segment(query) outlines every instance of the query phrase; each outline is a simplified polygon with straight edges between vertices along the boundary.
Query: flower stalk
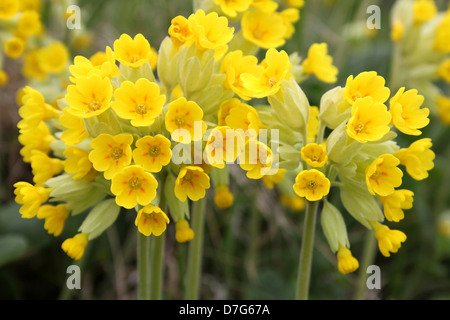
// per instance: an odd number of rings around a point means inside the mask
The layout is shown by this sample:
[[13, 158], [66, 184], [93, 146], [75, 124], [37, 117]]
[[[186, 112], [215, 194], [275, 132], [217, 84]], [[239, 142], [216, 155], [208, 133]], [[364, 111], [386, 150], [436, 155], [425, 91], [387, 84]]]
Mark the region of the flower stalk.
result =
[[306, 212], [304, 224], [303, 235], [303, 239], [301, 248], [299, 265], [297, 283], [296, 300], [308, 300], [309, 296], [309, 292], [311, 272], [311, 268], [313, 255], [315, 232], [316, 221], [319, 203], [319, 201], [312, 202], [308, 201], [306, 205]]
[[137, 249], [138, 258], [137, 256], [138, 268], [138, 300], [150, 300], [150, 284], [149, 271], [150, 249], [150, 239], [146, 236], [141, 233], [137, 230]]
[[193, 239], [190, 243], [188, 255], [188, 260], [186, 284], [185, 300], [198, 300], [199, 296], [201, 265], [203, 249], [204, 228], [206, 199], [203, 199], [193, 202], [193, 230], [195, 235]]

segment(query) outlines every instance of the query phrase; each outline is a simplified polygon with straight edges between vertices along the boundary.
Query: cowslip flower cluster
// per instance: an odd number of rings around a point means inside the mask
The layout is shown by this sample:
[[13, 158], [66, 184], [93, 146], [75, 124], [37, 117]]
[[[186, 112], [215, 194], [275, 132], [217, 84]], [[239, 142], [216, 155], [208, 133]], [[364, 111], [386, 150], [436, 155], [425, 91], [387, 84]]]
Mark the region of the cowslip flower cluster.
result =
[[[173, 19], [166, 37], [157, 51], [141, 33], [133, 36], [123, 34], [104, 50], [89, 58], [77, 55], [68, 69], [69, 86], [60, 93], [56, 103], [50, 104], [41, 92], [30, 85], [23, 89], [20, 109], [19, 140], [22, 145], [21, 153], [25, 162], [29, 162], [33, 170], [34, 184], [19, 182], [15, 184], [16, 201], [22, 205], [21, 217], [45, 219], [50, 234], [60, 235], [67, 220], [73, 215], [86, 214], [76, 236], [63, 241], [62, 249], [73, 259], [80, 259], [87, 244], [98, 236], [114, 222], [122, 209], [136, 209], [136, 229], [146, 236], [160, 236], [171, 221], [175, 222], [177, 242], [189, 241], [195, 236], [189, 225], [190, 202], [205, 198], [207, 189], [215, 188], [214, 202], [218, 208], [225, 209], [233, 204], [234, 198], [229, 187], [228, 163], [236, 161], [250, 179], [263, 179], [270, 188], [281, 180], [282, 174], [273, 179], [265, 177], [272, 171], [274, 155], [268, 142], [258, 140], [263, 124], [256, 109], [246, 102], [253, 97], [266, 97], [279, 91], [282, 81], [291, 78], [292, 65], [286, 52], [272, 48], [267, 50], [266, 59], [241, 73], [247, 100], [239, 98], [239, 89], [229, 86], [228, 78], [236, 61], [227, 58], [239, 51], [232, 51], [229, 44], [235, 37], [235, 31], [226, 17], [200, 9], [188, 17], [178, 16]], [[168, 207], [160, 207], [163, 197]]]
[[[42, 0], [1, 0], [0, 5], [0, 24], [1, 28], [0, 43], [1, 47], [0, 68], [0, 86], [8, 84], [9, 76], [2, 66], [9, 59], [20, 61], [21, 69], [21, 74], [26, 81], [34, 86], [51, 87], [49, 91], [53, 92], [52, 99], [56, 97], [67, 84], [67, 74], [71, 50], [80, 50], [89, 44], [89, 34], [84, 31], [63, 35], [53, 35], [49, 33], [43, 19], [45, 4]], [[59, 23], [65, 23], [64, 19], [66, 14], [64, 7], [52, 1], [49, 5], [52, 18]], [[18, 96], [19, 103], [23, 93], [19, 89]]]
[[[399, 222], [404, 218], [404, 210], [412, 209], [414, 192], [401, 188], [404, 174], [402, 168], [414, 179], [419, 181], [428, 178], [428, 173], [434, 166], [433, 162], [435, 155], [431, 148], [431, 139], [425, 138], [417, 140], [407, 148], [401, 148], [394, 139], [399, 133], [418, 137], [422, 134], [421, 130], [428, 125], [430, 110], [423, 106], [424, 98], [415, 88], [407, 91], [402, 87], [393, 96], [383, 77], [372, 71], [348, 77], [345, 87], [336, 87], [323, 95], [320, 106], [318, 136], [323, 136], [323, 129], [327, 127], [332, 130], [322, 148], [311, 143], [302, 149], [301, 155], [308, 169], [307, 174], [302, 171], [297, 178], [294, 188], [304, 192], [311, 202], [317, 200], [316, 193], [325, 199], [321, 220], [323, 230], [332, 250], [337, 253], [339, 271], [345, 274], [356, 270], [359, 265], [357, 261], [351, 254], [347, 232], [342, 215], [337, 208], [326, 199], [330, 184], [339, 188], [341, 202], [346, 211], [356, 220], [373, 232], [378, 241], [379, 250], [386, 257], [398, 251], [407, 236], [401, 231], [391, 229], [382, 221]], [[321, 161], [326, 163], [322, 166], [318, 166]], [[322, 172], [317, 172], [317, 167], [321, 168]]]
[[[267, 128], [280, 128], [279, 150], [279, 167], [286, 171], [285, 175], [296, 195], [310, 203], [322, 201], [321, 226], [332, 251], [336, 253], [338, 270], [345, 274], [355, 271], [359, 266], [358, 260], [352, 255], [344, 218], [337, 205], [328, 199], [333, 187], [340, 188], [340, 203], [350, 215], [373, 233], [377, 239], [380, 252], [387, 257], [398, 250], [407, 237], [402, 231], [390, 229], [383, 221], [398, 222], [404, 218], [404, 211], [412, 208], [414, 193], [401, 187], [404, 174], [402, 168], [414, 179], [421, 180], [428, 178], [428, 173], [434, 166], [433, 162], [435, 155], [431, 148], [431, 140], [427, 138], [419, 139], [406, 148], [401, 148], [395, 140], [398, 134], [421, 136], [421, 130], [429, 124], [430, 110], [423, 106], [424, 98], [417, 90], [401, 88], [393, 96], [384, 78], [373, 71], [348, 77], [344, 87], [335, 87], [324, 94], [318, 107], [310, 106], [308, 99], [299, 85], [292, 79], [282, 81], [279, 92], [268, 97], [269, 105], [258, 109], [261, 120]], [[284, 180], [279, 186], [284, 189]]]
[[[234, 198], [230, 188], [229, 166], [236, 163], [248, 179], [261, 180], [268, 189], [280, 189], [286, 206], [298, 211], [308, 204], [323, 201], [321, 224], [332, 251], [337, 255], [339, 272], [349, 273], [358, 269], [358, 261], [353, 257], [342, 213], [327, 199], [332, 187], [339, 187], [341, 202], [347, 212], [376, 235], [381, 253], [386, 256], [398, 251], [407, 235], [382, 223], [386, 220], [396, 222], [404, 218], [404, 210], [412, 208], [413, 192], [401, 188], [404, 168], [415, 180], [424, 180], [434, 165], [431, 139], [419, 139], [405, 149], [398, 146], [395, 140], [397, 133], [418, 136], [428, 124], [430, 109], [423, 107], [424, 98], [417, 90], [401, 88], [393, 95], [385, 83], [385, 79], [373, 71], [349, 77], [344, 87], [335, 87], [324, 94], [318, 106], [312, 106], [299, 84], [311, 74], [326, 83], [336, 83], [338, 71], [325, 43], [312, 44], [303, 62], [297, 55], [289, 56], [271, 37], [258, 39], [268, 43], [252, 41], [252, 50], [243, 40], [247, 31], [258, 24], [259, 14], [280, 16], [274, 1], [213, 1], [226, 16], [220, 15], [201, 1], [202, 6], [188, 17], [178, 16], [172, 19], [167, 36], [156, 51], [144, 35], [123, 35], [101, 53], [101, 59], [78, 56], [69, 68], [69, 84], [56, 105], [49, 105], [37, 90], [27, 87], [22, 98], [20, 132], [24, 161], [31, 162], [35, 183], [19, 182], [15, 185], [16, 202], [22, 204], [21, 217], [46, 219], [49, 232], [59, 234], [70, 215], [87, 214], [77, 235], [63, 242], [62, 248], [71, 258], [80, 259], [87, 244], [114, 223], [122, 209], [134, 209], [136, 229], [145, 236], [160, 236], [171, 222], [175, 223], [176, 241], [189, 242], [195, 235], [189, 225], [190, 203], [204, 199], [208, 189], [215, 189], [214, 203], [220, 209], [231, 207]], [[285, 1], [297, 10], [303, 2]], [[254, 55], [260, 50], [265, 51], [261, 62]], [[326, 127], [331, 133], [325, 137]], [[270, 28], [277, 29], [274, 21]], [[253, 29], [252, 37], [259, 34]]]
[[397, 0], [392, 10], [391, 17], [391, 38], [394, 44], [392, 63], [392, 89], [399, 89], [402, 85], [409, 89], [418, 89], [425, 97], [425, 101], [430, 107], [432, 114], [439, 118], [444, 125], [450, 124], [450, 98], [447, 93], [450, 81], [450, 46], [448, 40], [450, 36], [450, 8], [440, 12], [434, 0]]

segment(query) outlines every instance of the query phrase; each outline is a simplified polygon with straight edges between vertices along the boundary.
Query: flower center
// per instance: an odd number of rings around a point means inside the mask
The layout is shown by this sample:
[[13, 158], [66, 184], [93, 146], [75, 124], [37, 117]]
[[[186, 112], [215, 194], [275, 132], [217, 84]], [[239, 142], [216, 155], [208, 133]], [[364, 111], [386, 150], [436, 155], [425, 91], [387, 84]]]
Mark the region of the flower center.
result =
[[119, 160], [123, 155], [123, 149], [120, 147], [116, 147], [118, 146], [111, 148], [110, 156], [115, 160]]
[[253, 30], [253, 34], [254, 38], [259, 39], [261, 39], [263, 36], [264, 35], [262, 31], [258, 29], [254, 29], [256, 30]]
[[357, 134], [361, 134], [365, 132], [366, 130], [366, 125], [364, 123], [360, 122], [358, 123], [354, 126], [354, 130]]
[[223, 141], [218, 140], [213, 136], [209, 144], [212, 149], [218, 149], [223, 148]]
[[144, 215], [145, 219], [152, 220], [155, 218], [155, 212], [148, 213], [144, 212]]
[[88, 105], [88, 109], [91, 111], [96, 111], [101, 109], [101, 103], [97, 100], [92, 100]]
[[276, 78], [275, 77], [271, 77], [268, 81], [268, 85], [271, 87], [275, 86], [277, 83], [278, 82]]
[[135, 109], [136, 113], [140, 115], [144, 115], [148, 112], [147, 107], [146, 105], [142, 104], [137, 104], [135, 107]]
[[311, 156], [311, 160], [315, 161], [319, 161], [321, 157], [319, 156], [321, 155], [316, 154], [312, 154]]
[[159, 156], [161, 153], [161, 149], [158, 145], [154, 145], [149, 148], [148, 153], [151, 157], [155, 158]]
[[317, 180], [308, 180], [306, 184], [306, 187], [310, 190], [314, 190], [318, 187], [318, 183]]
[[140, 178], [136, 177], [132, 177], [128, 182], [129, 188], [133, 190], [137, 190], [141, 188], [142, 184], [142, 180]]
[[378, 180], [381, 174], [381, 172], [377, 170], [378, 171], [376, 171], [371, 175], [370, 179], [373, 180]]
[[176, 125], [179, 127], [184, 127], [186, 124], [186, 120], [184, 116], [176, 116], [174, 120]]
[[133, 63], [138, 62], [136, 61], [140, 60], [140, 57], [139, 56], [134, 54], [135, 55], [131, 55], [130, 58], [130, 62]]
[[362, 98], [362, 97], [361, 93], [358, 92], [356, 93], [352, 96], [353, 101], [355, 101], [360, 98]]

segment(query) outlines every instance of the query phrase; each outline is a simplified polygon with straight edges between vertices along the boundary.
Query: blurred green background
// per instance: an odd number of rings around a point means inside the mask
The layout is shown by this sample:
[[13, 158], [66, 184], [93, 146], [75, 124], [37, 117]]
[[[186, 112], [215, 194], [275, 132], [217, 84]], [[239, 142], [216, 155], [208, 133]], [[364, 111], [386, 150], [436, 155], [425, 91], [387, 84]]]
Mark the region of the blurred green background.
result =
[[[82, 217], [69, 219], [61, 236], [54, 238], [43, 229], [43, 220], [21, 220], [18, 205], [14, 203], [13, 184], [17, 181], [32, 181], [29, 164], [24, 164], [19, 154], [16, 125], [19, 120], [15, 92], [27, 82], [20, 76], [20, 63], [8, 60], [5, 67], [11, 78], [9, 85], [0, 89], [1, 118], [0, 149], [0, 299], [132, 299], [136, 297], [135, 231], [134, 218], [122, 213], [116, 223], [99, 238], [91, 243], [82, 262], [82, 275], [81, 290], [66, 290], [67, 267], [73, 263], [61, 249], [62, 241], [76, 232]], [[277, 192], [266, 189], [260, 182], [248, 181], [236, 169], [232, 190], [236, 197], [234, 206], [226, 211], [214, 209], [211, 193], [208, 198], [201, 293], [201, 299], [294, 299], [296, 278], [302, 235], [303, 213], [286, 210], [281, 206]], [[387, 259], [377, 252], [375, 263], [381, 267], [382, 289], [365, 292], [365, 299], [450, 299], [450, 238], [438, 232], [443, 213], [449, 209], [450, 171], [450, 128], [443, 126], [437, 118], [433, 118], [431, 123], [424, 131], [423, 136], [432, 138], [436, 155], [435, 166], [427, 180], [419, 182], [406, 178], [402, 187], [415, 191], [414, 207], [406, 212], [406, 219], [392, 226], [406, 233], [408, 239], [398, 252]], [[393, 1], [329, 0], [306, 0], [296, 32], [283, 49], [290, 53], [296, 51], [304, 58], [310, 45], [316, 42], [326, 42], [340, 72], [338, 85], [344, 86], [347, 76], [371, 69], [389, 79], [392, 44], [390, 40], [389, 14]], [[155, 49], [167, 34], [171, 19], [177, 15], [188, 16], [192, 11], [192, 2], [185, 0], [102, 0], [94, 1], [78, 1], [85, 30], [90, 31], [92, 41], [89, 46], [72, 54], [90, 55], [109, 46], [123, 33], [134, 34], [143, 33]], [[359, 293], [360, 283], [368, 277], [364, 269], [345, 276], [337, 272], [335, 255], [331, 252], [318, 224], [311, 283], [311, 299], [354, 299]], [[163, 296], [167, 299], [182, 299], [187, 245], [175, 243], [174, 228], [168, 227], [166, 237]], [[364, 253], [364, 240], [368, 230], [346, 216], [353, 255], [360, 260]], [[382, 10], [382, 27], [376, 35], [369, 36], [365, 28], [366, 10], [370, 4], [378, 4]], [[320, 83], [314, 77], [301, 84], [312, 105], [318, 105], [322, 94], [334, 86]], [[44, 22], [50, 27], [53, 23], [48, 3], [44, 2]], [[414, 140], [401, 134], [397, 141], [404, 148]], [[435, 1], [440, 8], [446, 8], [448, 1]], [[59, 30], [49, 28], [57, 37]]]

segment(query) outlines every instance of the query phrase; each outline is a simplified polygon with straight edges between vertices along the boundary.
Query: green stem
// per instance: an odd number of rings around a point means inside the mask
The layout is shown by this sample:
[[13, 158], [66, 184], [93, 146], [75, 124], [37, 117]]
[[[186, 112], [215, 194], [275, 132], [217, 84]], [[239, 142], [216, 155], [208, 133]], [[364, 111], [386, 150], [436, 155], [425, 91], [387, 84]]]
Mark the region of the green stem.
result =
[[367, 289], [367, 283], [366, 285], [367, 277], [367, 268], [374, 263], [374, 260], [376, 256], [376, 252], [377, 244], [376, 238], [372, 232], [367, 232], [365, 241], [364, 246], [363, 256], [361, 260], [360, 269], [357, 284], [356, 292], [354, 298], [356, 300], [363, 300], [365, 297]]
[[194, 239], [190, 242], [188, 256], [187, 279], [185, 298], [187, 300], [198, 300], [199, 295], [201, 268], [203, 245], [206, 199], [201, 199], [193, 203], [193, 223]]
[[151, 263], [150, 274], [151, 274], [150, 289], [150, 298], [153, 300], [161, 300], [162, 296], [162, 286], [163, 264], [165, 241], [165, 233], [157, 237], [156, 236], [152, 238]]
[[250, 215], [251, 213], [249, 224], [249, 229], [250, 243], [247, 256], [246, 263], [246, 267], [249, 278], [252, 283], [256, 283], [258, 276], [258, 267], [257, 269], [258, 261], [258, 255], [260, 227], [260, 219], [261, 215], [259, 211], [257, 210], [256, 205], [250, 209]]
[[[150, 296], [152, 300], [161, 300], [162, 296], [162, 289], [163, 267], [164, 256], [165, 238], [165, 232], [161, 235], [152, 237], [151, 263], [150, 272], [151, 278], [150, 285], [151, 283], [150, 292]], [[164, 213], [167, 206], [165, 197], [163, 192], [161, 192], [159, 206]]]
[[150, 294], [149, 262], [150, 251], [149, 238], [138, 231], [137, 232], [138, 236], [137, 243], [137, 251], [138, 255], [137, 259], [138, 265], [138, 300], [150, 300]]
[[313, 255], [316, 219], [319, 202], [309, 202], [308, 200], [306, 207], [306, 213], [304, 225], [303, 237], [299, 264], [297, 285], [296, 300], [307, 300], [309, 296], [309, 288], [311, 272], [312, 259]]

